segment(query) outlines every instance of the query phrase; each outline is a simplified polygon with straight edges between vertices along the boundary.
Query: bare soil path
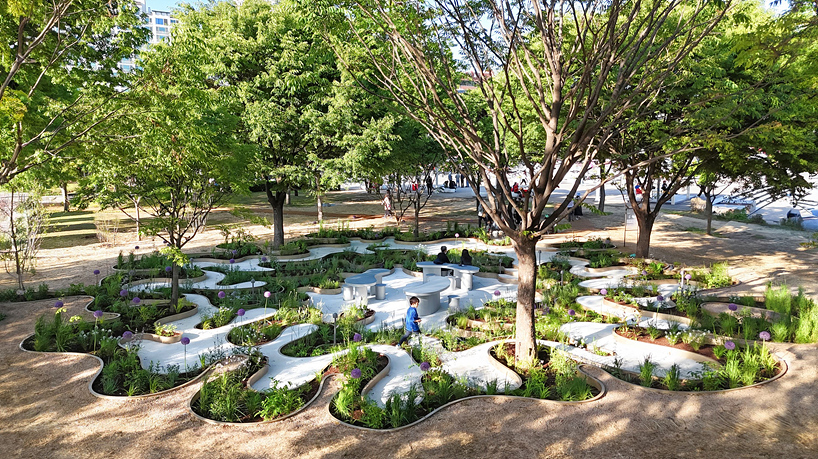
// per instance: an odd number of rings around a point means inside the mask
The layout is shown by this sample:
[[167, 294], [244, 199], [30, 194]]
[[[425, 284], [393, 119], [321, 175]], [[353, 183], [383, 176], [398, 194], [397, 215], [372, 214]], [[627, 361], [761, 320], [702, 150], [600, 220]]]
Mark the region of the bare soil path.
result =
[[[436, 457], [449, 458], [573, 457], [578, 458], [681, 458], [716, 457], [765, 458], [815, 458], [818, 447], [818, 345], [774, 345], [774, 350], [789, 363], [787, 375], [765, 386], [729, 392], [698, 395], [652, 391], [624, 383], [593, 367], [589, 371], [605, 382], [609, 393], [599, 401], [580, 405], [566, 405], [523, 399], [496, 398], [465, 401], [446, 409], [418, 426], [395, 433], [364, 432], [337, 424], [326, 410], [338, 384], [331, 380], [315, 404], [305, 412], [282, 422], [258, 426], [222, 427], [202, 423], [188, 413], [187, 404], [197, 385], [154, 398], [131, 400], [101, 400], [91, 395], [86, 387], [99, 366], [95, 358], [79, 355], [39, 354], [20, 351], [17, 345], [32, 332], [37, 316], [52, 312], [53, 301], [0, 304], [0, 311], [8, 316], [0, 325], [0, 457], [29, 458], [182, 458], [205, 457], [242, 458]], [[745, 283], [731, 290], [741, 292], [762, 289], [768, 280], [786, 281], [814, 293], [815, 253], [798, 248], [804, 234], [753, 226], [719, 222], [717, 230], [726, 237], [708, 237], [683, 229], [704, 224], [700, 219], [665, 214], [653, 235], [653, 256], [692, 265], [725, 260]], [[93, 269], [112, 265], [119, 250], [132, 249], [132, 241], [112, 247], [94, 245], [47, 251], [33, 282], [46, 281], [53, 286], [94, 282]], [[578, 222], [576, 236], [593, 235], [609, 236], [616, 242], [622, 240], [621, 215], [587, 216]], [[209, 231], [191, 247], [197, 251], [221, 240], [218, 233]], [[76, 297], [65, 299], [72, 313], [82, 307], [88, 298]], [[288, 222], [293, 233], [308, 231], [309, 224]], [[254, 234], [266, 237], [263, 229], [253, 227]]]

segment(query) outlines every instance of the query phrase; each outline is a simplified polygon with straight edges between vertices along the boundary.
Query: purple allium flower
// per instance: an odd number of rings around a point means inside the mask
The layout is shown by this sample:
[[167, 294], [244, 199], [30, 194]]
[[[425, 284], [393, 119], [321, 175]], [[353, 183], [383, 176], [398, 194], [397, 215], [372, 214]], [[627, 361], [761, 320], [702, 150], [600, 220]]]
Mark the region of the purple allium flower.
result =
[[123, 339], [127, 341], [131, 340], [133, 337], [133, 333], [130, 331], [125, 331], [122, 336]]
[[233, 256], [237, 255], [237, 249], [236, 251], [235, 249], [231, 251], [232, 255], [235, 255]]
[[430, 370], [431, 368], [431, 366], [429, 362], [422, 362], [420, 365], [420, 369], [425, 372]]
[[734, 350], [736, 347], [735, 343], [733, 341], [729, 340], [724, 343], [724, 345], [725, 349], [730, 350]]
[[498, 290], [496, 290], [493, 292], [494, 296], [498, 296], [498, 298], [501, 294], [502, 293]]
[[361, 370], [359, 368], [355, 368], [351, 371], [350, 375], [353, 379], [357, 379], [361, 378], [362, 374]]
[[103, 315], [103, 311], [101, 310], [96, 310], [95, 312], [94, 310], [93, 316], [97, 319], [101, 318]]
[[265, 291], [264, 294], [263, 294], [265, 298], [270, 298], [271, 296], [271, 292], [269, 291]]
[[576, 311], [572, 309], [569, 309], [568, 311], [568, 315], [570, 316], [574, 316], [576, 315]]
[[608, 292], [607, 289], [604, 288], [600, 290], [600, 294], [604, 296], [607, 295]]
[[261, 258], [261, 262], [267, 262], [267, 258], [266, 256], [262, 256]]
[[354, 342], [358, 342], [362, 341], [362, 335], [359, 333], [355, 333], [352, 338]]
[[729, 303], [728, 305], [728, 309], [731, 311], [737, 311], [738, 308], [736, 304], [734, 303]]
[[688, 280], [690, 280], [692, 277], [692, 275], [688, 273], [688, 274], [685, 275], [685, 279]]
[[94, 275], [98, 275], [100, 274], [100, 270], [96, 269], [93, 272]]
[[771, 334], [767, 331], [763, 331], [759, 333], [759, 338], [764, 341], [767, 341], [771, 339]]
[[219, 297], [217, 298], [224, 299], [226, 297], [226, 293], [222, 290], [223, 291], [219, 291], [217, 295]]
[[643, 276], [646, 276], [648, 274], [646, 270], [643, 270], [642, 273]]
[[550, 312], [550, 307], [546, 306], [543, 310], [543, 313], [546, 315], [550, 314], [551, 310]]
[[240, 308], [237, 312], [237, 316], [242, 317], [244, 316], [246, 311], [245, 310]]
[[230, 258], [229, 261], [230, 264], [234, 264], [235, 263], [235, 259], [234, 258]]
[[165, 268], [165, 272], [170, 273], [172, 270], [172, 266], [166, 266]]
[[139, 304], [141, 301], [142, 300], [138, 297], [134, 297], [132, 300], [133, 303], [135, 304]]
[[64, 302], [60, 300], [59, 300], [55, 302], [54, 305], [55, 308], [62, 308], [64, 306]]
[[126, 297], [128, 293], [126, 289], [122, 289], [119, 293], [120, 296], [122, 297]]
[[658, 295], [657, 297], [657, 301], [662, 302], [665, 300], [663, 296], [662, 295]]
[[189, 337], [185, 336], [183, 336], [180, 341], [184, 346], [188, 345], [190, 342], [190, 341]]

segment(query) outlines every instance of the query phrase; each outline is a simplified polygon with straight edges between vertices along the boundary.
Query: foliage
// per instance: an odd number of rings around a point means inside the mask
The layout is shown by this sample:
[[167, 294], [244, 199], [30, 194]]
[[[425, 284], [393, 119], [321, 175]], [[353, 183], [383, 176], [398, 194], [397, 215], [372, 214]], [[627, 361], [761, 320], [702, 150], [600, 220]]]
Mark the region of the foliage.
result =
[[101, 131], [101, 121], [115, 118], [122, 113], [116, 102], [133, 85], [129, 73], [118, 70], [117, 65], [122, 59], [131, 58], [147, 40], [150, 31], [142, 26], [142, 19], [132, 1], [113, 4], [107, 0], [58, 0], [47, 2], [31, 0], [5, 1], [0, 9], [0, 139], [0, 161], [4, 166], [0, 172], [0, 184], [5, 184], [20, 174], [40, 168], [50, 160], [60, 163], [48, 172], [59, 173], [61, 167], [66, 167], [66, 158], [75, 158], [89, 137]]

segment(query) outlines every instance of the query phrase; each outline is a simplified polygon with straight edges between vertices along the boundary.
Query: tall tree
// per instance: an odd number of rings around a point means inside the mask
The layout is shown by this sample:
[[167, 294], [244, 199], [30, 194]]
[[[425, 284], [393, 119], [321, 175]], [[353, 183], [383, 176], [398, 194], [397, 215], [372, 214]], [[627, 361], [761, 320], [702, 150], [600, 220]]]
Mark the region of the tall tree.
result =
[[6, 183], [14, 177], [55, 157], [66, 157], [71, 151], [71, 147], [84, 139], [104, 121], [118, 113], [112, 101], [128, 83], [126, 76], [117, 72], [117, 63], [124, 58], [131, 57], [147, 40], [150, 30], [143, 27], [137, 9], [131, 0], [116, 2], [108, 0], [11, 0], [0, 3], [0, 160], [0, 184]]
[[[145, 84], [131, 91], [121, 102], [129, 116], [117, 118], [105, 126], [124, 140], [105, 146], [105, 155], [97, 155], [88, 165], [90, 174], [81, 182], [85, 189], [84, 194], [94, 198], [104, 207], [115, 207], [127, 211], [135, 203], [134, 212], [140, 210], [151, 218], [142, 221], [143, 232], [164, 240], [175, 256], [172, 273], [172, 303], [179, 301], [180, 250], [205, 228], [208, 215], [232, 192], [244, 188], [243, 173], [246, 149], [234, 137], [239, 122], [229, 93], [233, 88], [215, 85], [206, 69], [196, 65], [206, 59], [205, 44], [199, 41], [190, 24], [182, 22], [174, 29], [173, 44], [157, 44], [141, 58], [138, 76]], [[136, 219], [136, 213], [128, 213], [129, 217]]]
[[[459, 172], [466, 175], [487, 214], [511, 238], [520, 264], [516, 329], [516, 356], [524, 365], [536, 355], [533, 313], [536, 267], [536, 242], [560, 219], [567, 215], [569, 203], [579, 185], [579, 179], [572, 185], [568, 198], [555, 203], [557, 210], [545, 212], [553, 194], [570, 169], [577, 165], [580, 178], [587, 172], [598, 151], [617, 132], [651, 111], [669, 75], [676, 71], [679, 64], [719, 22], [732, 2], [667, 0], [641, 1], [583, 1], [521, 2], [514, 0], [449, 0], [392, 2], [387, 0], [361, 0], [352, 3], [338, 15], [350, 29], [335, 44], [339, 56], [368, 56], [368, 66], [346, 58], [345, 65], [358, 71], [358, 77], [383, 88], [447, 150], [451, 164], [476, 164], [476, 172], [461, 166]], [[520, 164], [530, 178], [531, 198], [517, 203], [512, 195], [508, 167]], [[476, 93], [482, 100], [481, 110], [473, 110], [458, 89], [466, 69], [478, 77]], [[542, 142], [534, 148], [527, 144], [526, 129], [542, 130]], [[487, 197], [479, 197], [478, 183], [485, 184]], [[514, 225], [514, 212], [521, 216], [521, 225]], [[525, 121], [531, 111], [536, 128]]]
[[264, 0], [248, 0], [239, 5], [226, 1], [185, 9], [182, 22], [196, 28], [200, 40], [208, 45], [208, 67], [216, 82], [236, 89], [234, 95], [241, 104], [241, 129], [247, 141], [255, 146], [255, 154], [248, 163], [246, 173], [263, 182], [267, 199], [273, 210], [273, 247], [284, 243], [283, 221], [285, 200], [289, 189], [316, 186], [318, 197], [332, 181], [324, 179], [325, 171], [329, 176], [339, 152], [333, 138], [327, 134], [323, 117], [327, 115], [332, 98], [332, 86], [340, 77], [333, 53], [300, 9], [289, 0], [273, 4]]

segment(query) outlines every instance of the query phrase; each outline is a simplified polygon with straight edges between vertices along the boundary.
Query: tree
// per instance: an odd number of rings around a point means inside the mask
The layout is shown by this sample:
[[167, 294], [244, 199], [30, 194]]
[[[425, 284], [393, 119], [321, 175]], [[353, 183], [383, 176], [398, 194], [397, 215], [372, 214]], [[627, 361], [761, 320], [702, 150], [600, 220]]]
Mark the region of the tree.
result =
[[[752, 3], [745, 3], [733, 13], [732, 21], [722, 23], [718, 34], [708, 38], [682, 65], [682, 75], [661, 94], [663, 102], [643, 121], [617, 133], [614, 141], [609, 142], [610, 158], [625, 179], [628, 200], [635, 213], [639, 230], [636, 251], [637, 257], [648, 257], [653, 226], [662, 207], [681, 189], [697, 177], [702, 177], [707, 203], [708, 235], [711, 231], [712, 206], [719, 178], [742, 185], [745, 190], [761, 191], [773, 200], [787, 194], [802, 195], [810, 186], [803, 174], [818, 170], [818, 152], [815, 140], [815, 90], [814, 43], [800, 35], [810, 32], [809, 21], [787, 21], [785, 26]], [[649, 199], [656, 189], [656, 200]], [[660, 189], [659, 182], [664, 182], [667, 187]], [[641, 190], [641, 196], [635, 192], [637, 185]]]
[[[427, 134], [420, 125], [410, 120], [406, 120], [395, 127], [393, 131], [398, 138], [392, 142], [391, 153], [387, 162], [389, 182], [397, 188], [393, 196], [396, 222], [401, 222], [407, 211], [412, 209], [414, 219], [413, 232], [415, 238], [419, 237], [420, 212], [425, 207], [432, 195], [432, 191], [427, 188], [427, 181], [444, 159], [444, 153], [440, 146]], [[405, 187], [407, 183], [416, 184], [415, 189]]]
[[[82, 181], [85, 196], [92, 196], [104, 207], [118, 207], [135, 220], [136, 215], [128, 211], [132, 204], [151, 218], [141, 223], [145, 234], [157, 236], [166, 242], [174, 259], [178, 261], [182, 248], [204, 229], [210, 212], [225, 201], [229, 194], [244, 187], [242, 171], [246, 150], [235, 138], [238, 121], [228, 87], [214, 86], [209, 73], [194, 63], [203, 62], [206, 55], [203, 45], [189, 29], [189, 24], [182, 23], [174, 29], [173, 45], [159, 44], [143, 55], [137, 77], [146, 83], [132, 91], [121, 101], [128, 116], [119, 118], [106, 124], [107, 130], [127, 139], [108, 145], [104, 155], [98, 155], [88, 166], [91, 173]], [[173, 262], [171, 303], [176, 304], [179, 298], [179, 262]]]
[[[576, 165], [582, 178], [598, 152], [614, 134], [653, 110], [658, 94], [680, 63], [724, 16], [732, 1], [658, 1], [517, 2], [513, 0], [406, 2], [396, 3], [385, 0], [361, 0], [340, 11], [341, 25], [348, 25], [348, 33], [334, 42], [338, 54], [361, 79], [380, 87], [441, 144], [461, 174], [465, 174], [487, 214], [512, 241], [519, 261], [519, 277], [515, 356], [525, 365], [536, 356], [533, 311], [536, 270], [536, 242], [560, 219], [567, 215], [569, 203], [580, 183], [576, 180], [567, 197], [546, 213], [553, 194], [570, 169]], [[531, 199], [517, 202], [512, 195], [508, 167], [520, 164], [530, 179]], [[476, 94], [483, 104], [467, 104], [458, 88], [466, 68], [478, 76]], [[348, 56], [368, 56], [366, 67]], [[478, 182], [486, 185], [487, 197], [479, 197]], [[532, 137], [543, 139], [535, 148], [527, 142]], [[513, 223], [515, 211], [521, 218], [520, 226]], [[476, 172], [460, 164], [476, 164]], [[531, 129], [539, 131], [534, 137], [526, 133]]]
[[82, 141], [104, 121], [116, 115], [114, 100], [126, 84], [125, 76], [117, 71], [117, 62], [132, 55], [147, 41], [149, 30], [140, 26], [142, 22], [132, 1], [114, 2], [107, 0], [57, 0], [46, 2], [34, 0], [11, 0], [0, 4], [0, 139], [0, 184], [6, 183], [16, 176], [53, 158], [67, 156], [73, 146]]
[[[40, 248], [42, 237], [48, 224], [46, 209], [42, 206], [40, 193], [20, 193], [19, 184], [15, 181], [7, 185], [9, 193], [0, 200], [0, 214], [7, 223], [2, 230], [5, 240], [8, 245], [10, 261], [13, 263], [19, 290], [25, 290], [24, 281], [24, 275], [28, 272], [34, 272], [36, 260], [36, 255]], [[8, 258], [6, 268], [8, 272]]]
[[332, 51], [325, 46], [323, 38], [315, 31], [305, 15], [292, 2], [284, 1], [272, 5], [265, 0], [249, 0], [238, 6], [231, 2], [210, 3], [199, 8], [185, 7], [182, 22], [190, 26], [208, 49], [207, 68], [217, 84], [236, 88], [232, 94], [240, 104], [241, 122], [240, 131], [246, 142], [255, 146], [255, 153], [248, 162], [245, 173], [263, 184], [267, 199], [273, 210], [273, 246], [277, 247], [284, 243], [283, 221], [285, 200], [290, 189], [315, 186], [319, 204], [322, 191], [333, 183], [329, 176], [341, 151], [325, 127], [332, 122], [324, 120], [332, 100], [332, 88], [340, 76]]

